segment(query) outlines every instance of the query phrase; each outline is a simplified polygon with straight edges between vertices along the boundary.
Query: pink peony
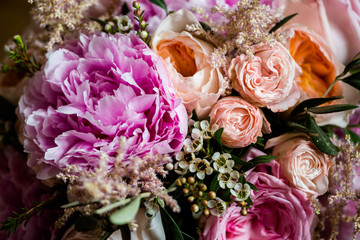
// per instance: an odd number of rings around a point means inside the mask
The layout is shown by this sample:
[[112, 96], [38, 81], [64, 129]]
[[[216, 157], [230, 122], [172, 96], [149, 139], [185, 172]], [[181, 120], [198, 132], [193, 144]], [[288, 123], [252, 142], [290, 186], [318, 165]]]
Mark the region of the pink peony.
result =
[[28, 165], [34, 167], [41, 165], [41, 170], [38, 174], [38, 178], [45, 179], [53, 176], [60, 170], [71, 164], [86, 168], [97, 167], [101, 154], [105, 153], [109, 155], [108, 164], [113, 164], [121, 136], [126, 136], [128, 145], [127, 156], [142, 156], [147, 153], [167, 154], [180, 150], [187, 131], [187, 113], [179, 98], [177, 99], [162, 60], [149, 49], [146, 44], [133, 34], [125, 35], [109, 35], [104, 34], [91, 36], [81, 35], [79, 41], [70, 43], [64, 48], [49, 53], [47, 62], [43, 70], [37, 73], [31, 81], [19, 103], [19, 110], [21, 118], [25, 120], [24, 133], [26, 138], [24, 145], [26, 151], [30, 153]]
[[295, 105], [300, 97], [300, 92], [297, 87], [295, 79], [300, 75], [301, 70], [292, 57], [289, 52], [282, 44], [279, 43], [272, 47], [261, 44], [255, 45], [253, 48], [255, 55], [251, 60], [245, 54], [232, 59], [230, 67], [228, 71], [231, 80], [232, 80], [234, 89], [239, 92], [244, 99], [258, 107], [266, 107], [270, 109], [274, 112], [282, 112]]
[[241, 98], [239, 97], [232, 96], [230, 97], [226, 97], [218, 101], [213, 108], [210, 113], [211, 124], [215, 124], [224, 129], [222, 136], [221, 135], [222, 142], [226, 147], [237, 148], [245, 147], [257, 141], [257, 137], [262, 136], [263, 127], [266, 133], [270, 133], [270, 126], [260, 109], [250, 104]]
[[[26, 208], [28, 209], [34, 206], [34, 202], [38, 203], [51, 198], [50, 189], [44, 186], [40, 181], [35, 178], [35, 174], [26, 164], [26, 157], [21, 153], [15, 150], [11, 147], [6, 147], [0, 151], [0, 187], [1, 191], [0, 196], [0, 222], [4, 222], [9, 217], [14, 217], [13, 211], [20, 213], [22, 208]], [[37, 214], [30, 218], [29, 222], [25, 225], [21, 224], [16, 231], [8, 239], [5, 231], [0, 231], [0, 239], [19, 240], [17, 239], [40, 240], [50, 239], [50, 237], [55, 235], [55, 222], [60, 216], [59, 212], [51, 210], [46, 210], [41, 215]]]
[[282, 239], [303, 240], [311, 240], [310, 228], [313, 217], [313, 210], [310, 202], [302, 192], [292, 188], [288, 184], [286, 180], [279, 178], [279, 165], [275, 160], [270, 163], [262, 166], [249, 174], [247, 180], [255, 184], [259, 190], [258, 192], [252, 191], [251, 196], [254, 205], [248, 212], [247, 216], [242, 216], [240, 213], [241, 208], [234, 203], [228, 207], [225, 213], [222, 217], [211, 216], [207, 221], [202, 235], [203, 239], [210, 240], [253, 239], [284, 240]]

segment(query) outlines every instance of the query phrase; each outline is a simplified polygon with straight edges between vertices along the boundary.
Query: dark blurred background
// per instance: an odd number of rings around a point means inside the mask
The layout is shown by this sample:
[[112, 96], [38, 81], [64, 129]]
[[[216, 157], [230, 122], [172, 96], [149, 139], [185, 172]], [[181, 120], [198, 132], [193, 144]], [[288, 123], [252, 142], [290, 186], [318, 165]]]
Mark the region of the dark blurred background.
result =
[[30, 21], [29, 11], [32, 5], [28, 3], [28, 0], [0, 0], [0, 58], [0, 62], [4, 55], [4, 46], [10, 38], [17, 34], [21, 34], [27, 26]]

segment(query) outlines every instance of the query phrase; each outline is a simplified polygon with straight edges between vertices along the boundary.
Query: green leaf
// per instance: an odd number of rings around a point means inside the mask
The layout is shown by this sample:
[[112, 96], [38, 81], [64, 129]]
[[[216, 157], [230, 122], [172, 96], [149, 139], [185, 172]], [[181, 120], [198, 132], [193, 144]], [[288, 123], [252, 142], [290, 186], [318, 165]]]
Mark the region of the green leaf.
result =
[[246, 183], [249, 185], [251, 189], [257, 192], [258, 192], [258, 191], [257, 187], [253, 184], [249, 182]]
[[276, 157], [271, 155], [261, 155], [263, 156], [258, 156], [249, 161], [249, 163], [253, 166], [249, 167], [251, 166], [246, 166], [241, 169], [241, 170], [245, 172], [251, 169], [260, 164], [264, 163], [268, 163], [272, 160], [277, 158]]
[[211, 30], [210, 26], [205, 23], [200, 21], [200, 24], [202, 28], [206, 31], [211, 31]]
[[290, 127], [299, 131], [307, 133], [317, 133], [313, 131], [300, 124], [299, 124], [295, 122], [289, 121], [288, 120], [287, 125]]
[[195, 240], [193, 237], [186, 233], [182, 231], [181, 230], [182, 235], [183, 235], [192, 240]]
[[208, 190], [212, 191], [217, 192], [217, 190], [218, 190], [220, 186], [219, 187], [218, 174], [215, 174], [215, 175], [212, 180], [210, 184], [210, 189]]
[[130, 11], [128, 4], [125, 2], [122, 6], [121, 10], [121, 14], [123, 15], [127, 15]]
[[294, 17], [299, 13], [295, 13], [295, 14], [290, 15], [286, 17], [276, 24], [275, 26], [270, 29], [269, 33], [275, 32], [278, 29]]
[[166, 11], [167, 14], [168, 12], [168, 10], [165, 2], [163, 1], [165, 0], [151, 0], [149, 1], [156, 5], [162, 8]]
[[245, 174], [242, 174], [239, 179], [239, 181], [241, 184], [245, 184], [246, 182]]
[[322, 114], [338, 112], [344, 111], [357, 108], [359, 107], [355, 105], [345, 104], [336, 104], [334, 105], [324, 106], [320, 107], [316, 107], [308, 108], [307, 111], [310, 112], [318, 114]]
[[246, 199], [246, 201], [248, 204], [248, 206], [254, 205], [252, 200], [250, 196]]
[[191, 118], [195, 121], [199, 121], [199, 119], [195, 110], [194, 108], [192, 112], [192, 117]]
[[121, 237], [122, 235], [122, 240], [131, 240], [131, 233], [130, 229], [128, 225], [122, 225], [121, 227], [120, 225]]
[[358, 53], [357, 53], [350, 63], [348, 63], [344, 69], [343, 73], [342, 74], [344, 75], [350, 71], [351, 71], [356, 68], [358, 68], [358, 66], [360, 63], [360, 52]]
[[137, 197], [127, 205], [123, 207], [111, 214], [109, 219], [113, 224], [120, 225], [127, 224], [134, 219], [137, 213], [140, 206], [141, 198], [139, 197]]
[[75, 223], [75, 230], [79, 232], [85, 232], [97, 229], [99, 223], [96, 217], [92, 216], [81, 216]]
[[231, 155], [232, 159], [234, 160], [236, 164], [238, 164], [242, 166], [249, 166], [249, 167], [253, 166], [252, 164], [248, 162], [243, 160], [236, 156], [232, 154]]
[[276, 159], [276, 157], [271, 155], [261, 155], [263, 156], [258, 156], [249, 161], [251, 163], [255, 166], [262, 163], [268, 163], [272, 160]]
[[222, 146], [221, 140], [221, 136], [224, 130], [225, 129], [221, 128], [219, 129], [214, 133], [214, 137], [216, 141], [219, 145], [220, 146]]
[[309, 119], [308, 124], [309, 125], [308, 127], [309, 129], [318, 133], [317, 135], [312, 134], [310, 136], [314, 142], [314, 143], [319, 150], [329, 155], [337, 155], [337, 149], [330, 139], [328, 135], [325, 133], [323, 131], [317, 124], [314, 118], [313, 117]]
[[184, 239], [180, 230], [180, 229], [176, 223], [170, 215], [165, 209], [161, 207], [160, 210], [162, 220], [164, 228], [166, 239], [179, 240], [184, 240]]
[[76, 201], [69, 203], [61, 206], [61, 208], [68, 208], [77, 206], [81, 204], [79, 201]]
[[334, 100], [340, 99], [344, 98], [341, 96], [332, 96], [334, 97], [322, 98], [313, 98], [305, 100], [295, 107], [293, 111], [291, 112], [291, 116], [293, 116], [295, 115], [303, 112], [305, 108], [312, 108], [323, 104]]
[[354, 132], [347, 128], [344, 129], [346, 135], [349, 135], [350, 137], [350, 141], [354, 143], [355, 144], [359, 144], [360, 142], [360, 136], [358, 135]]
[[350, 85], [359, 90], [360, 90], [360, 72], [357, 72], [347, 77], [340, 79], [342, 81]]

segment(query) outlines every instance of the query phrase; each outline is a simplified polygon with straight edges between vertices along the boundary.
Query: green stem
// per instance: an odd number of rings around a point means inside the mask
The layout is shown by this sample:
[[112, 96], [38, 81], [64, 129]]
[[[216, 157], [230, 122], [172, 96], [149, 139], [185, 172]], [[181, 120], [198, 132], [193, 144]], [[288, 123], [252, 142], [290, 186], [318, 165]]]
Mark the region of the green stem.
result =
[[322, 98], [326, 97], [326, 96], [334, 86], [336, 83], [337, 82], [340, 80], [340, 75], [335, 78], [335, 79], [326, 91], [322, 96]]

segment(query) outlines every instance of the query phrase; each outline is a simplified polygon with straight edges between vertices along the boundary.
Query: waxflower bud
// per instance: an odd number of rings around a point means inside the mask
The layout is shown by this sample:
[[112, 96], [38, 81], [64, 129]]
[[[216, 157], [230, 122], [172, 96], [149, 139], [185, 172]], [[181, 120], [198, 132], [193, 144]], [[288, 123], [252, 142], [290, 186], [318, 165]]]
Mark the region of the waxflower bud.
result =
[[187, 183], [194, 184], [195, 182], [195, 178], [193, 177], [188, 177], [187, 181], [189, 182]]
[[193, 204], [191, 207], [191, 211], [195, 213], [197, 213], [199, 210], [199, 206], [197, 204]]
[[139, 2], [135, 1], [132, 3], [132, 5], [135, 9], [139, 9], [140, 7]]

